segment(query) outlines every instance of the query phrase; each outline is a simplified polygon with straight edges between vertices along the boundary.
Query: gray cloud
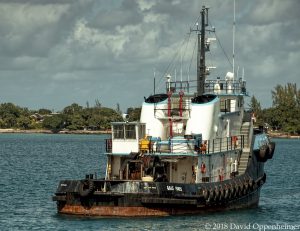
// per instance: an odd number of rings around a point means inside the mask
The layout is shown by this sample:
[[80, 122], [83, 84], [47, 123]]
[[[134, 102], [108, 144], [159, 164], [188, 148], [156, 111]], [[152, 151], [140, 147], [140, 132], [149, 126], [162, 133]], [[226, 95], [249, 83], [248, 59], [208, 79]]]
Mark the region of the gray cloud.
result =
[[[123, 110], [130, 106], [139, 106], [143, 98], [153, 92], [153, 70], [156, 69], [156, 79], [163, 77], [167, 67], [175, 54], [177, 54], [184, 39], [197, 18], [203, 3], [195, 0], [188, 1], [176, 0], [161, 1], [157, 0], [149, 1], [145, 0], [103, 1], [90, 0], [86, 1], [56, 0], [24, 0], [5, 1], [1, 0], [0, 8], [0, 102], [11, 102], [31, 108], [47, 107], [51, 109], [59, 110], [74, 102], [85, 105], [86, 101], [92, 103], [99, 98], [103, 105], [114, 107], [119, 102]], [[241, 0], [236, 2], [237, 21], [236, 34], [236, 64], [240, 69], [245, 68], [245, 76], [248, 82], [248, 90], [257, 96], [264, 106], [271, 106], [271, 91], [276, 84], [285, 84], [289, 82], [300, 84], [297, 67], [300, 62], [300, 32], [297, 28], [300, 22], [299, 12], [300, 4], [298, 0], [277, 0], [253, 1]], [[223, 47], [231, 58], [232, 49], [232, 34], [233, 2], [229, 0], [222, 1], [210, 0], [203, 4], [210, 6], [210, 22], [215, 26]], [[211, 54], [207, 55], [214, 60], [207, 63], [219, 67], [211, 74], [223, 77], [231, 68], [220, 47], [215, 42]], [[184, 68], [185, 72], [190, 64], [195, 38], [191, 38], [188, 51], [182, 46]], [[177, 55], [177, 73], [180, 74], [180, 55]], [[190, 74], [190, 78], [194, 78], [194, 69]], [[168, 69], [174, 76], [175, 70]]]

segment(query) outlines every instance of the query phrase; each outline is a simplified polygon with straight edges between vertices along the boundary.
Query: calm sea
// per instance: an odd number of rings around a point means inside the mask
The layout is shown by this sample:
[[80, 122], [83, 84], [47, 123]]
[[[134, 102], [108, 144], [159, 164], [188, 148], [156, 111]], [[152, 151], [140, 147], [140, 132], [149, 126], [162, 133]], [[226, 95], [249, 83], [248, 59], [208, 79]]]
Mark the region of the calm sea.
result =
[[105, 170], [104, 140], [107, 136], [99, 135], [55, 135], [33, 134], [0, 134], [0, 230], [115, 230], [247, 230], [287, 230], [300, 227], [300, 211], [300, 140], [276, 139], [277, 146], [274, 158], [266, 163], [267, 182], [262, 189], [259, 207], [254, 209], [214, 213], [202, 215], [148, 218], [80, 218], [56, 215], [56, 203], [52, 201], [51, 197], [55, 191], [60, 179], [84, 178], [85, 174], [97, 172], [98, 176], [104, 174]]

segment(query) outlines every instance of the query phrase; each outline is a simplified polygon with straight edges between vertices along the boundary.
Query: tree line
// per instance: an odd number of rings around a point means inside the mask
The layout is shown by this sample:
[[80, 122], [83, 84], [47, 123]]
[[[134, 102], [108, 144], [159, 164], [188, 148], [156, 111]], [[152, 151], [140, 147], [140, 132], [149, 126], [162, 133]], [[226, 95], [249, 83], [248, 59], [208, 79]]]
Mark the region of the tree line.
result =
[[250, 109], [254, 112], [256, 119], [255, 125], [260, 126], [267, 126], [275, 131], [287, 133], [293, 135], [300, 135], [300, 89], [297, 89], [296, 83], [288, 83], [286, 86], [278, 85], [271, 91], [273, 104], [271, 108], [262, 109], [259, 101], [253, 95], [250, 103]]
[[[106, 130], [110, 128], [110, 122], [123, 121], [122, 113], [118, 103], [116, 109], [102, 107], [101, 103], [97, 99], [94, 106], [91, 108], [87, 102], [86, 107], [81, 106], [76, 103], [74, 103], [66, 107], [59, 113], [52, 113], [52, 111], [48, 109], [31, 110], [17, 106], [12, 103], [4, 103], [0, 104], [0, 128], [31, 129], [47, 129], [57, 131], [65, 129], [72, 130], [81, 130], [85, 129], [92, 130]], [[278, 85], [271, 91], [273, 103], [272, 107], [268, 108], [262, 109], [259, 101], [253, 95], [250, 102], [250, 110], [254, 112], [256, 119], [255, 126], [267, 126], [272, 130], [296, 135], [300, 133], [300, 89], [297, 89], [297, 85], [289, 82], [286, 86]], [[126, 120], [131, 121], [135, 121], [139, 120], [141, 108], [140, 107], [134, 108], [132, 107], [127, 109], [128, 118]]]
[[[55, 113], [48, 109], [31, 110], [27, 108], [23, 108], [12, 103], [4, 103], [0, 104], [0, 128], [4, 129], [8, 128], [28, 130], [33, 129], [45, 129], [54, 131], [58, 131], [66, 129], [69, 130], [106, 130], [110, 129], [110, 122], [123, 121], [122, 113], [118, 103], [116, 109], [106, 107], [102, 107], [101, 103], [97, 99], [95, 102], [95, 106], [91, 107], [87, 103], [86, 107], [81, 106], [76, 103], [74, 103], [64, 108], [61, 112]], [[137, 120], [139, 116], [140, 108], [127, 108], [128, 120], [131, 121]]]

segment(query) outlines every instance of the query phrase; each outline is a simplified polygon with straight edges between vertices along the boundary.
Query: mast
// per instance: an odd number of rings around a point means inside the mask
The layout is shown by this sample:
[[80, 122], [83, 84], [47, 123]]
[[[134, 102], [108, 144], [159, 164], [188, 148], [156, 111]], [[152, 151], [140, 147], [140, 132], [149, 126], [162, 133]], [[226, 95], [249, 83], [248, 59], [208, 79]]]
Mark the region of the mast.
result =
[[[198, 64], [197, 70], [199, 70], [199, 72], [197, 74], [198, 82], [197, 91], [198, 95], [203, 95], [204, 91], [205, 72], [205, 6], [202, 7], [201, 16], [201, 41], [199, 38], [200, 37], [198, 33]], [[200, 48], [199, 46], [200, 44]]]
[[203, 95], [204, 93], [204, 87], [206, 74], [205, 57], [206, 46], [205, 41], [205, 29], [208, 25], [208, 10], [209, 9], [204, 6], [202, 6], [202, 11], [200, 12], [201, 16], [201, 27], [199, 30], [198, 23], [196, 25], [196, 29], [190, 29], [191, 33], [193, 31], [197, 32], [198, 43], [197, 60], [197, 95]]
[[233, 52], [232, 56], [233, 60], [233, 69], [232, 74], [233, 72], [233, 76], [235, 79], [235, 25], [236, 23], [235, 20], [236, 22], [235, 17], [235, 0], [234, 1], [234, 9], [233, 16], [234, 14], [233, 21], [233, 49], [232, 54]]

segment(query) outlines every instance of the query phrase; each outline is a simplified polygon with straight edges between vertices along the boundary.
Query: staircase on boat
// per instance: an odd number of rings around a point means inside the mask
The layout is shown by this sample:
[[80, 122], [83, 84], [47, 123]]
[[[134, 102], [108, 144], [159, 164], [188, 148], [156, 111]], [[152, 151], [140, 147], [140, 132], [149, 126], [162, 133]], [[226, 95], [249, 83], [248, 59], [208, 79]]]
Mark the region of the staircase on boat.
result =
[[242, 152], [239, 160], [238, 171], [240, 175], [244, 173], [248, 165], [249, 158], [250, 154], [250, 147], [251, 137], [249, 137], [253, 134], [250, 131], [251, 123], [249, 122], [245, 122], [242, 124], [241, 131], [241, 135], [245, 136], [244, 137], [244, 147], [242, 150]]

